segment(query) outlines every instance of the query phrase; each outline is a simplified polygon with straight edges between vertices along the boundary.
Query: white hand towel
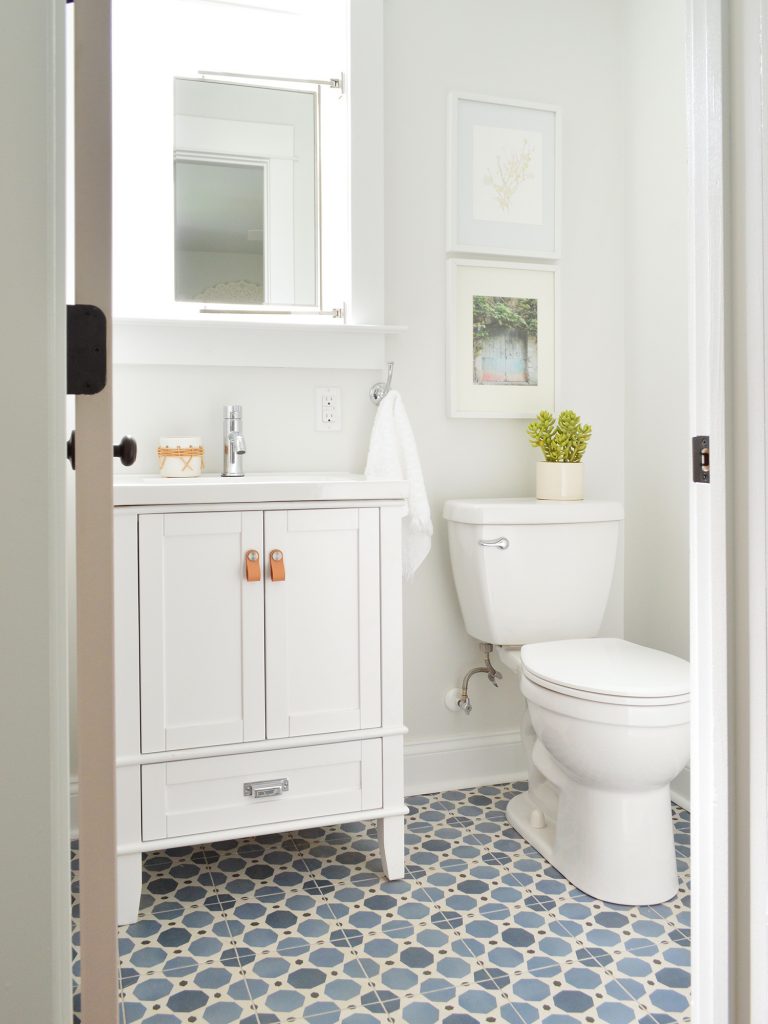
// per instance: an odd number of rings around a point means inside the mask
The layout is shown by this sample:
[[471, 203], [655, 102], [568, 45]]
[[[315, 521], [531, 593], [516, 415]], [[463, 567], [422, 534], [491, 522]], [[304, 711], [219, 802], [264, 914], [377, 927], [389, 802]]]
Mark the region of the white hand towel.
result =
[[430, 510], [414, 436], [401, 397], [397, 391], [390, 391], [379, 404], [371, 435], [365, 473], [366, 478], [387, 479], [405, 479], [409, 485], [407, 508], [403, 521], [403, 574], [405, 578], [411, 578], [428, 554], [431, 546], [432, 526]]

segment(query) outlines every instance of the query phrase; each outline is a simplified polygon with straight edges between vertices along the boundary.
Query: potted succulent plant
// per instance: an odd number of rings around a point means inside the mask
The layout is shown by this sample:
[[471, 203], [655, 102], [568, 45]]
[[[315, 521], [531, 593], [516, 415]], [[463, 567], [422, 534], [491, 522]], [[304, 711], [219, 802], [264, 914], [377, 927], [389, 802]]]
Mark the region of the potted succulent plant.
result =
[[583, 467], [581, 461], [591, 436], [592, 429], [590, 425], [581, 423], [581, 418], [571, 410], [565, 410], [556, 418], [551, 412], [544, 410], [527, 427], [531, 445], [541, 449], [546, 460], [537, 464], [536, 495], [537, 499], [560, 500], [583, 500]]

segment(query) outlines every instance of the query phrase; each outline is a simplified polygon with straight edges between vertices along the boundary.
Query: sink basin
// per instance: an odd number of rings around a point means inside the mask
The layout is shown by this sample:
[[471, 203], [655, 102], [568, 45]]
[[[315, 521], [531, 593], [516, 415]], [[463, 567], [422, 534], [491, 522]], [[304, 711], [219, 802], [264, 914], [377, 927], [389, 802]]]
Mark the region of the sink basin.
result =
[[371, 480], [360, 474], [326, 472], [288, 472], [284, 473], [250, 473], [238, 478], [224, 478], [216, 474], [206, 474], [192, 478], [166, 478], [155, 475], [117, 474], [114, 480], [114, 506], [200, 504], [210, 503], [324, 500], [396, 500], [407, 496], [408, 484], [401, 480]]

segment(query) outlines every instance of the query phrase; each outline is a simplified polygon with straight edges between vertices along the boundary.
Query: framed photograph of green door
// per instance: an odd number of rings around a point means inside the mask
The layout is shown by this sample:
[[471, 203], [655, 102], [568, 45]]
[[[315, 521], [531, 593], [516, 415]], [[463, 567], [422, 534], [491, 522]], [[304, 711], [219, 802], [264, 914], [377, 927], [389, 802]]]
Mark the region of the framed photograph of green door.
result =
[[532, 418], [543, 408], [552, 408], [555, 403], [555, 367], [557, 324], [557, 267], [457, 259], [448, 261], [448, 308], [447, 363], [449, 415], [457, 417], [500, 418]]

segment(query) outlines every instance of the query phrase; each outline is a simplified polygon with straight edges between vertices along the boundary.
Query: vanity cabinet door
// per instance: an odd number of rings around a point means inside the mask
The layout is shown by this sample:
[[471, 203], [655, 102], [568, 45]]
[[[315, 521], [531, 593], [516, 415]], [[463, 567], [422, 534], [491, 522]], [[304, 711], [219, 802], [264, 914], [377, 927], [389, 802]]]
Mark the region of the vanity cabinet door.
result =
[[[380, 675], [381, 661], [379, 542], [379, 511], [373, 507], [270, 511], [265, 513], [265, 598], [267, 689], [267, 738], [330, 733], [381, 725]], [[270, 552], [282, 553], [274, 579]]]
[[253, 548], [263, 557], [263, 512], [203, 512], [197, 513], [148, 514], [139, 516], [141, 714], [142, 751], [147, 752], [226, 744], [264, 738], [264, 580], [246, 580], [244, 555]]

